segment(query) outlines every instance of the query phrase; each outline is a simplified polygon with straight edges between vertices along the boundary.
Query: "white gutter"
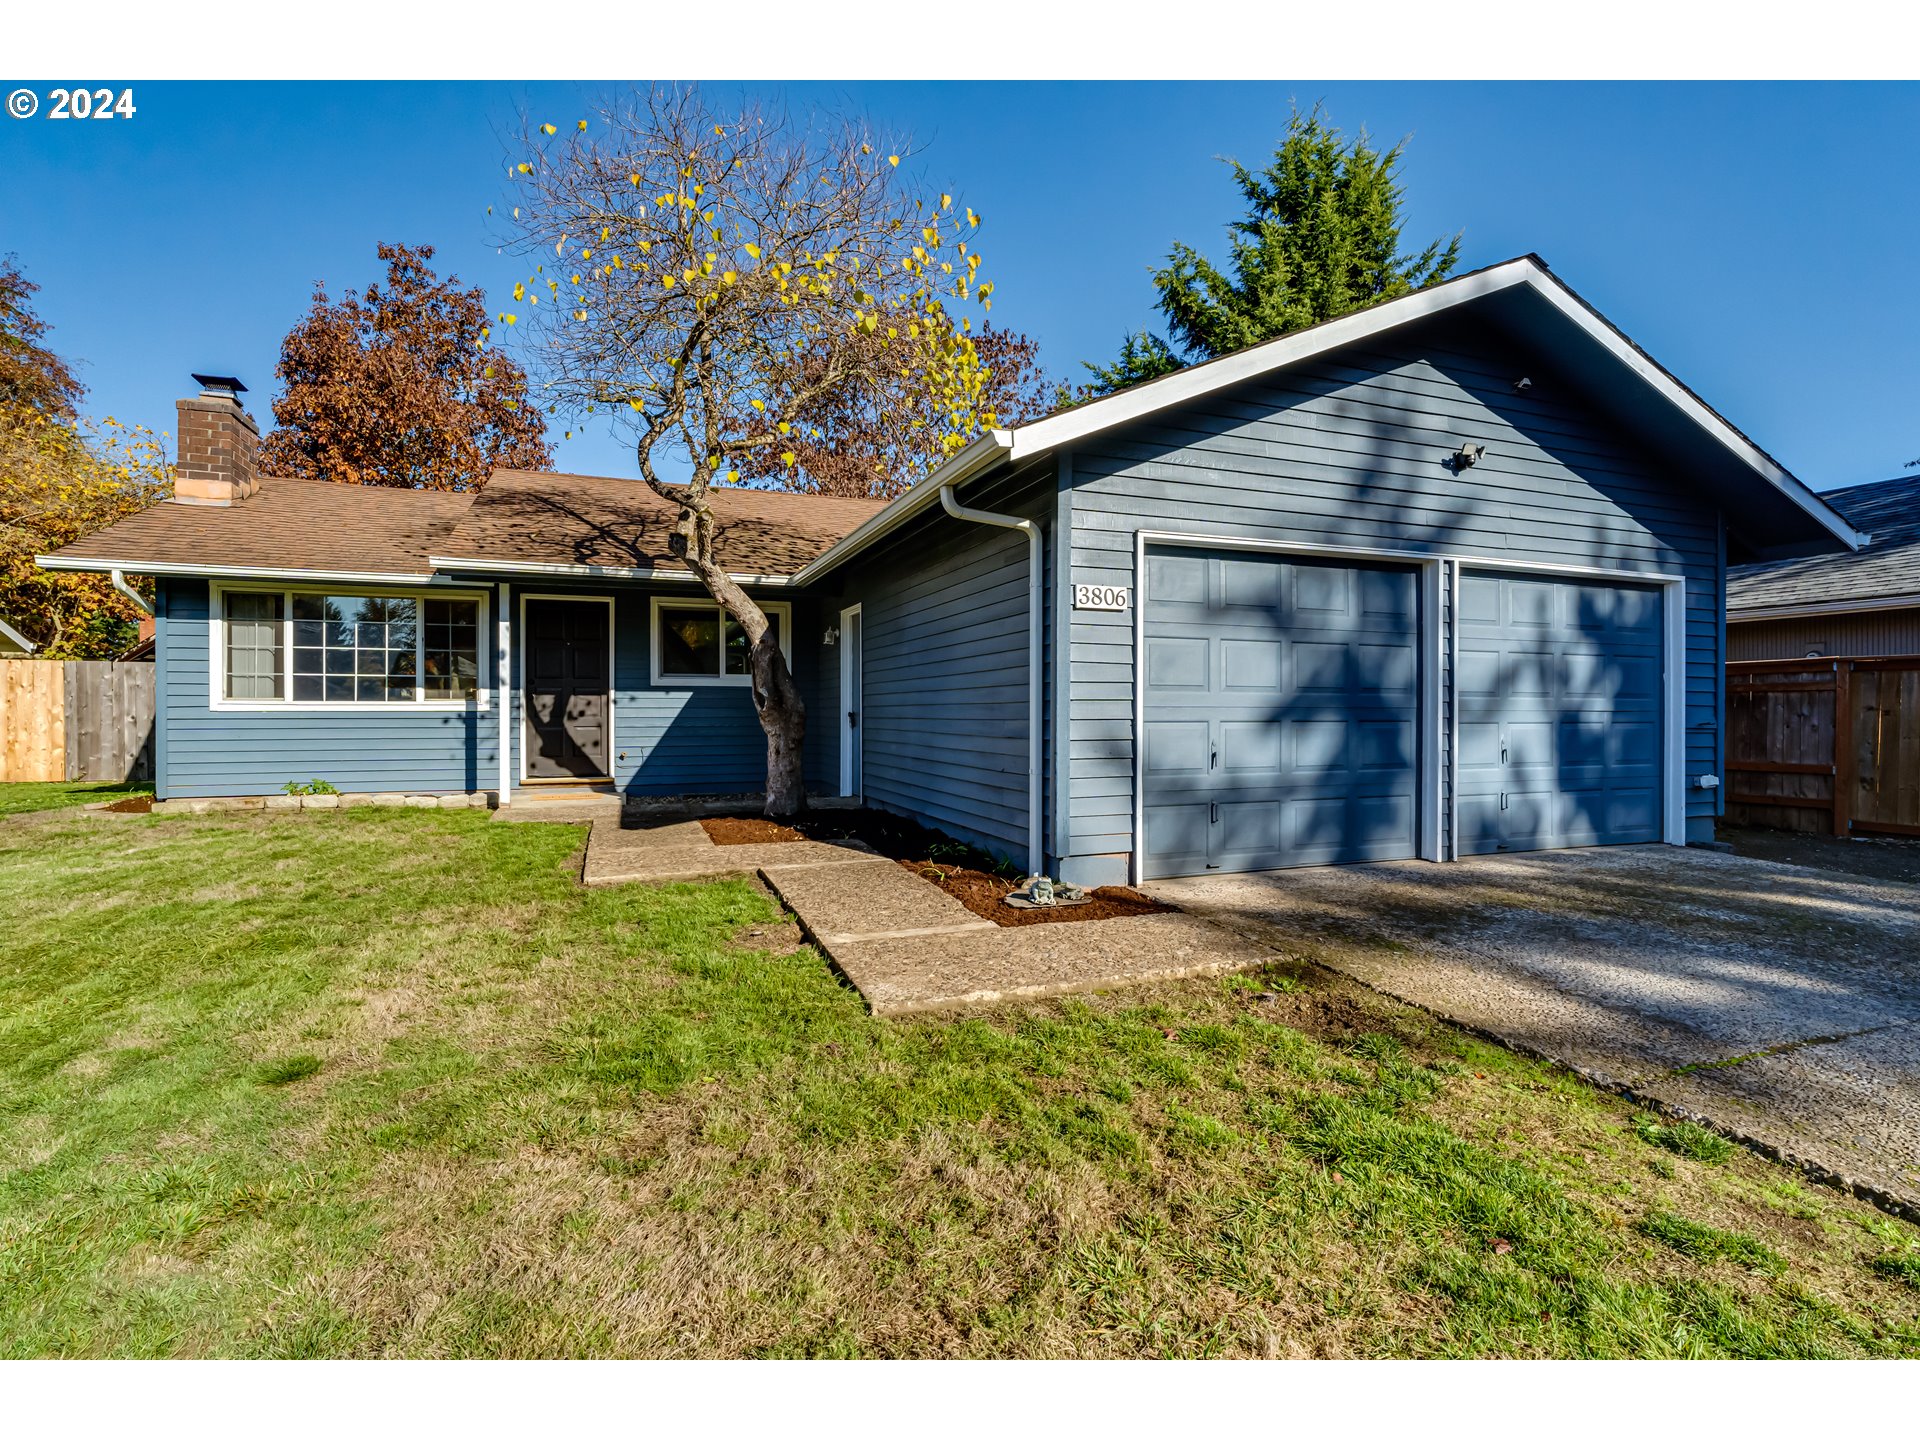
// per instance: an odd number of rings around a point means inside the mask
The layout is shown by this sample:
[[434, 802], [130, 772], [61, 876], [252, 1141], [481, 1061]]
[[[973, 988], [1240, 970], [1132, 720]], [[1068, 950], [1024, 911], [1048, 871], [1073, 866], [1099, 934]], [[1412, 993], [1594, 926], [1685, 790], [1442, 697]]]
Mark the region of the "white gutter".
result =
[[959, 484], [1010, 455], [1014, 447], [1014, 430], [995, 429], [979, 437], [791, 576], [788, 584], [803, 585], [851, 557], [930, 506], [947, 487]]
[[962, 506], [953, 496], [953, 480], [940, 485], [938, 495], [947, 514], [957, 519], [1025, 532], [1028, 540], [1029, 597], [1028, 682], [1029, 691], [1028, 802], [1028, 875], [1040, 875], [1045, 864], [1042, 821], [1043, 743], [1043, 539], [1038, 525], [1032, 520]]
[[496, 612], [496, 695], [499, 714], [498, 759], [498, 808], [510, 806], [513, 773], [512, 760], [513, 727], [511, 721], [513, 710], [510, 598], [510, 583], [502, 580], [497, 587], [498, 602]]
[[110, 580], [113, 588], [128, 599], [145, 614], [151, 617], [154, 613], [153, 607], [126, 582], [123, 569], [115, 568], [110, 571]]
[[44, 569], [95, 573], [131, 570], [141, 574], [189, 577], [325, 581], [371, 584], [436, 585], [450, 582], [437, 575], [405, 572], [369, 571], [365, 572], [259, 567], [225, 564], [197, 564], [47, 555], [36, 555], [35, 564]]
[[[629, 567], [578, 563], [495, 560], [434, 555], [428, 557], [428, 563], [438, 570], [478, 571], [547, 576], [571, 576], [629, 581], [660, 581], [698, 583], [698, 577], [690, 571], [649, 566]], [[788, 576], [733, 572], [728, 578], [744, 586], [788, 586], [795, 582]]]

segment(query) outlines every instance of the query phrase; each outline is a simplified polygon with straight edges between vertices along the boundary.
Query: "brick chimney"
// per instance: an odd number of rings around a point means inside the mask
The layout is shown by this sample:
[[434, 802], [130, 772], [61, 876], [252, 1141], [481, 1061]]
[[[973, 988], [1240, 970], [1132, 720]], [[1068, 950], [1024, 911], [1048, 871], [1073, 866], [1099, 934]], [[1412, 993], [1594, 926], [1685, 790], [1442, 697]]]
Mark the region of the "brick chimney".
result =
[[173, 500], [182, 504], [227, 506], [246, 500], [259, 486], [256, 462], [259, 430], [238, 399], [247, 387], [234, 377], [195, 374], [192, 378], [202, 386], [199, 395], [177, 401], [177, 457]]

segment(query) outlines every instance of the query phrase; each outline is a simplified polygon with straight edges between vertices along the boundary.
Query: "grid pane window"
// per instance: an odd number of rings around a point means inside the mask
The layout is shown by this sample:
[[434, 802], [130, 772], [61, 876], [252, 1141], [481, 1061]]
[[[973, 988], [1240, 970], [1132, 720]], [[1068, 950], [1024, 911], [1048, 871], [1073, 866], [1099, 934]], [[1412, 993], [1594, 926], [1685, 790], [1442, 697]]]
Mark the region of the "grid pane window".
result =
[[226, 696], [230, 699], [282, 699], [281, 681], [283, 632], [282, 595], [256, 593], [228, 595], [226, 610]]
[[293, 639], [292, 691], [295, 701], [361, 702], [412, 701], [415, 697], [416, 653], [418, 638], [417, 602], [411, 598], [368, 596], [294, 595], [292, 599]]
[[420, 684], [425, 699], [472, 699], [479, 694], [479, 606], [476, 600], [430, 600], [425, 601]]

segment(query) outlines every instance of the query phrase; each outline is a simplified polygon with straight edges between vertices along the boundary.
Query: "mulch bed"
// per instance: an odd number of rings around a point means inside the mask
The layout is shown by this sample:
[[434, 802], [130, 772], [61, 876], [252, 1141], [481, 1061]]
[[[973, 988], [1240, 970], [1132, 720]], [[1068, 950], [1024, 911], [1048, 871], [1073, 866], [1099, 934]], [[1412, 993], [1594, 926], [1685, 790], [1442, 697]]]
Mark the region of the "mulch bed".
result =
[[109, 813], [136, 814], [151, 813], [154, 798], [150, 795], [138, 795], [129, 797], [104, 807]]
[[993, 857], [902, 817], [871, 811], [820, 811], [797, 817], [793, 824], [781, 824], [758, 817], [712, 817], [699, 822], [711, 839], [720, 845], [787, 842], [801, 840], [858, 840], [937, 886], [974, 913], [1005, 927], [1098, 920], [1167, 912], [1175, 909], [1126, 886], [1093, 889], [1084, 905], [1019, 910], [1002, 902], [1017, 887], [1020, 877], [993, 870]]
[[701, 819], [699, 823], [716, 845], [737, 845], [799, 841], [807, 838], [800, 830], [759, 817], [713, 817]]

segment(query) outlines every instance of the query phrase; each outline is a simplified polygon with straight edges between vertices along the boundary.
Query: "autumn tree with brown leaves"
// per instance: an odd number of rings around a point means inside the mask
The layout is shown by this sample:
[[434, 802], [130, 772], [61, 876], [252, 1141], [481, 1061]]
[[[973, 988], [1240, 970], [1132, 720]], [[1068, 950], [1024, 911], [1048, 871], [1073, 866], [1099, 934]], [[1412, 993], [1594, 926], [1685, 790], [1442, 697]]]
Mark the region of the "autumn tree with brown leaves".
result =
[[[161, 441], [152, 432], [108, 419], [96, 425], [81, 421], [77, 409], [86, 391], [67, 362], [42, 343], [49, 329], [30, 304], [37, 290], [9, 256], [0, 263], [0, 614], [37, 645], [39, 654], [50, 659], [113, 659], [135, 641], [141, 611], [99, 574], [40, 570], [34, 559], [162, 500], [171, 490], [171, 473]], [[134, 586], [150, 595], [151, 582], [135, 579]]]
[[752, 700], [768, 743], [766, 813], [777, 817], [803, 809], [804, 705], [765, 612], [721, 562], [711, 491], [775, 466], [797, 474], [804, 441], [825, 442], [837, 416], [878, 416], [919, 436], [903, 478], [919, 478], [997, 422], [985, 399], [989, 376], [963, 307], [989, 308], [992, 291], [971, 236], [979, 218], [948, 194], [918, 189], [901, 167], [909, 152], [829, 114], [794, 120], [752, 107], [720, 112], [695, 89], [656, 87], [569, 126], [529, 125], [515, 159], [510, 245], [532, 265], [502, 323], [527, 323], [547, 403], [575, 414], [616, 417], [631, 427], [639, 478], [678, 515], [668, 545], [739, 627], [748, 641]]
[[[867, 391], [846, 391], [826, 397], [814, 409], [808, 425], [791, 440], [793, 464], [768, 449], [744, 455], [740, 474], [746, 480], [788, 490], [848, 498], [890, 499], [900, 494], [944, 456], [942, 420], [933, 401], [915, 394], [878, 396]], [[1055, 390], [1039, 364], [1037, 342], [1022, 333], [987, 325], [972, 337], [986, 375], [979, 407], [1002, 426], [1020, 424], [1044, 414], [1054, 405]]]
[[272, 405], [276, 427], [261, 442], [261, 466], [265, 472], [356, 484], [453, 491], [479, 490], [495, 468], [546, 469], [553, 464], [541, 413], [527, 400], [527, 379], [519, 364], [487, 349], [488, 317], [482, 289], [461, 287], [457, 277], [438, 278], [429, 265], [435, 248], [381, 244], [377, 253], [387, 266], [387, 282], [334, 302], [317, 286], [311, 310], [284, 339], [276, 374], [284, 389]]
[[33, 311], [31, 298], [40, 288], [21, 274], [15, 255], [0, 256], [0, 412], [32, 412], [54, 420], [72, 422], [85, 389], [66, 362], [40, 343], [49, 328]]

